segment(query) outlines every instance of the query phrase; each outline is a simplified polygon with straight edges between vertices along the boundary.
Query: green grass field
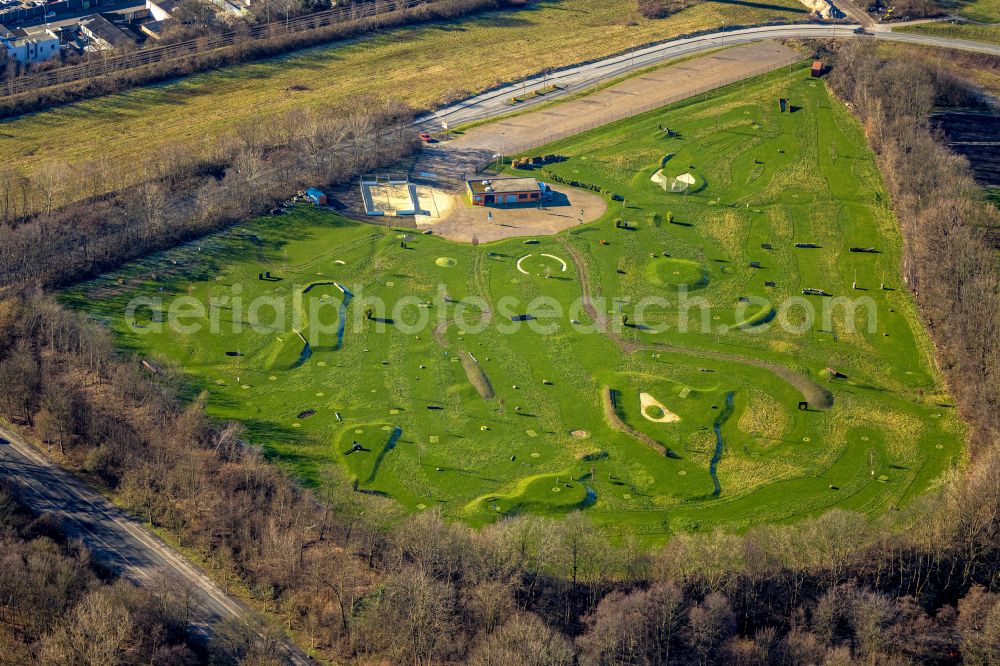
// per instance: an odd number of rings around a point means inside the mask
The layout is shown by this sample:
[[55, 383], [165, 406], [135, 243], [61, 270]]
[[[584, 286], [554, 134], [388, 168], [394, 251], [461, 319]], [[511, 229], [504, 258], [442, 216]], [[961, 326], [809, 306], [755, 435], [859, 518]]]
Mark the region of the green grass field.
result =
[[[245, 422], [250, 437], [310, 484], [323, 484], [336, 464], [363, 490], [390, 495], [414, 512], [439, 506], [447, 517], [478, 525], [521, 511], [555, 516], [580, 507], [611, 535], [634, 534], [651, 543], [677, 532], [788, 521], [839, 506], [875, 515], [927, 489], [962, 458], [962, 427], [932, 369], [930, 349], [899, 273], [901, 240], [876, 167], [857, 123], [805, 70], [787, 71], [595, 130], [538, 150], [569, 158], [549, 168], [561, 177], [603, 186], [625, 196], [602, 219], [558, 236], [471, 246], [421, 234], [402, 243], [405, 232], [352, 222], [310, 207], [255, 221], [138, 263], [63, 293], [63, 298], [114, 329], [122, 346], [182, 369], [192, 395], [206, 391], [210, 415]], [[802, 321], [807, 306], [821, 310], [835, 298], [801, 295], [803, 287], [870, 301], [878, 320], [871, 331], [852, 328], [842, 307], [826, 321]], [[201, 327], [187, 332], [162, 327], [168, 302], [180, 309], [217, 298], [214, 317], [197, 314], [179, 321]], [[687, 194], [666, 192], [649, 179], [661, 167], [670, 176], [693, 173], [697, 181]], [[681, 328], [684, 295], [695, 301], [688, 330]], [[577, 306], [583, 290], [593, 295], [596, 311]], [[778, 97], [789, 98], [794, 112], [778, 112]], [[510, 318], [526, 313], [538, 318], [518, 326]], [[151, 300], [124, 314], [136, 296]], [[876, 253], [850, 253], [852, 246], [873, 247]], [[805, 394], [811, 409], [797, 409]], [[557, 305], [563, 316], [545, 317]], [[820, 408], [828, 391], [833, 405]], [[666, 456], [647, 442], [662, 443]]]
[[[7, 158], [7, 166], [30, 174], [49, 161], [79, 164], [95, 159], [132, 164], [168, 144], [185, 144], [197, 149], [206, 147], [240, 123], [301, 108], [327, 108], [349, 103], [365, 95], [397, 99], [422, 109], [551, 68], [557, 68], [613, 54], [635, 46], [722, 26], [805, 20], [808, 13], [798, 0], [771, 0], [765, 4], [707, 0], [661, 21], [637, 17], [634, 0], [540, 0], [520, 9], [479, 14], [471, 18], [382, 31], [352, 40], [303, 50], [290, 55], [212, 71], [7, 120], [0, 121], [0, 149]], [[67, 143], [66, 136], [84, 137]]]
[[[908, 26], [904, 26], [900, 31], [932, 36], [995, 43], [1000, 44], [1000, 25], [981, 25], [966, 23], [940, 22], [935, 22]], [[1000, 17], [994, 20], [1000, 21]]]
[[997, 0], [951, 0], [950, 2], [942, 3], [943, 7], [970, 20], [985, 23], [996, 23], [1000, 22], [1000, 2]]

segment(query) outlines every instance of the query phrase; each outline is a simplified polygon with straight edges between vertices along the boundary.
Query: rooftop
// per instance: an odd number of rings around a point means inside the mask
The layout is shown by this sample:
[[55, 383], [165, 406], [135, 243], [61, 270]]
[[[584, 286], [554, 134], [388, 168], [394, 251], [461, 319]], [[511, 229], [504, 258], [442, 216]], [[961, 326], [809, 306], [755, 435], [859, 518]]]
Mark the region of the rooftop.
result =
[[170, 19], [162, 21], [151, 21], [144, 23], [140, 26], [140, 30], [151, 37], [159, 38], [163, 30], [171, 24]]
[[136, 42], [131, 36], [116, 25], [102, 14], [93, 14], [80, 20], [80, 26], [95, 37], [105, 42], [114, 48]]
[[56, 35], [43, 26], [36, 26], [26, 29], [21, 27], [17, 27], [10, 29], [0, 24], [0, 40], [15, 44], [27, 40], [46, 40], [56, 38]]
[[155, 5], [167, 14], [172, 14], [178, 4], [178, 0], [147, 0], [147, 7], [150, 5]]
[[494, 179], [472, 180], [468, 181], [469, 189], [474, 193], [478, 194], [488, 192], [487, 187], [492, 188], [489, 192], [498, 193], [510, 193], [529, 192], [541, 190], [537, 180], [533, 178], [496, 178]]

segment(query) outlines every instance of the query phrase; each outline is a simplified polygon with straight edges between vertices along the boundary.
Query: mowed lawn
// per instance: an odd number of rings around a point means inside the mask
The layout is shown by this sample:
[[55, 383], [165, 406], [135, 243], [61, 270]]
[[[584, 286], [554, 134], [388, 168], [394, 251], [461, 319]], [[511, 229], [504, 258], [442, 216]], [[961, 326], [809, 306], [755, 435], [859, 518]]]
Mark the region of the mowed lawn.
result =
[[[966, 23], [942, 22], [934, 22], [908, 26], [904, 26], [900, 31], [939, 37], [985, 42], [1000, 44], [1000, 25], [982, 25]], [[1000, 16], [993, 20], [1000, 21]]]
[[[309, 207], [255, 221], [129, 266], [63, 293], [63, 298], [114, 329], [122, 346], [181, 370], [192, 396], [204, 392], [211, 415], [245, 422], [250, 438], [310, 484], [342, 484], [393, 497], [412, 512], [438, 507], [450, 518], [477, 525], [520, 512], [555, 515], [582, 508], [607, 533], [657, 542], [679, 532], [790, 521], [838, 506], [875, 515], [920, 494], [962, 459], [962, 427], [938, 378], [913, 303], [899, 277], [900, 239], [881, 181], [858, 124], [805, 69], [773, 75], [585, 133], [539, 150], [568, 158], [535, 176], [578, 180], [625, 196], [602, 219], [559, 235], [474, 246], [355, 222]], [[691, 173], [694, 184], [687, 193], [668, 192], [649, 180], [660, 169], [671, 178]], [[606, 417], [603, 390], [612, 390], [614, 419], [668, 447], [666, 457]], [[610, 335], [578, 301], [585, 286], [615, 333]], [[806, 393], [831, 392], [833, 405], [798, 408]], [[861, 299], [855, 326], [845, 304], [826, 310], [842, 296]], [[181, 326], [164, 326], [171, 303]], [[831, 296], [802, 296], [802, 288], [822, 289]], [[790, 100], [789, 112], [778, 111], [778, 98]]]
[[131, 163], [171, 142], [203, 146], [242, 122], [300, 107], [323, 108], [349, 102], [367, 94], [382, 99], [396, 98], [422, 109], [530, 74], [612, 54], [637, 45], [720, 26], [808, 18], [803, 6], [796, 0], [770, 0], [766, 3], [703, 2], [664, 20], [646, 20], [636, 16], [634, 0], [541, 0], [522, 9], [481, 14], [472, 18], [391, 30], [350, 41], [305, 50], [288, 56], [219, 70], [0, 122], [0, 147], [8, 166], [30, 173], [45, 161], [65, 161], [77, 164], [98, 158]]

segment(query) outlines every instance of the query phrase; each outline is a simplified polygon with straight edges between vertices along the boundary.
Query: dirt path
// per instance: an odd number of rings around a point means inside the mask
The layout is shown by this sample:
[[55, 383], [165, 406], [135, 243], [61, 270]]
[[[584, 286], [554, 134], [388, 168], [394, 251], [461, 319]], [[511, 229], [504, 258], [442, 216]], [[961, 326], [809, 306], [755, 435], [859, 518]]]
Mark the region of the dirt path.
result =
[[812, 408], [829, 409], [833, 403], [833, 396], [831, 392], [806, 376], [775, 363], [728, 353], [675, 346], [665, 343], [642, 343], [626, 340], [616, 331], [609, 326], [607, 317], [597, 310], [592, 301], [588, 270], [582, 255], [564, 238], [560, 238], [560, 242], [570, 255], [579, 274], [584, 309], [597, 326], [625, 353], [647, 350], [681, 354], [727, 361], [756, 367], [767, 370], [797, 390]]

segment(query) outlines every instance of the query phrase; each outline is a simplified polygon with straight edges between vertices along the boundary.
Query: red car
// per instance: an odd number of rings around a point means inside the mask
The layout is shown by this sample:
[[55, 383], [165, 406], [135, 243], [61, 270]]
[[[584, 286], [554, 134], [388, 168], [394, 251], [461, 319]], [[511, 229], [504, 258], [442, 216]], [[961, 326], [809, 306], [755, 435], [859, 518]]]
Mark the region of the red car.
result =
[[434, 142], [434, 138], [430, 134], [426, 132], [421, 132], [418, 136], [420, 140], [425, 142], [430, 143]]

